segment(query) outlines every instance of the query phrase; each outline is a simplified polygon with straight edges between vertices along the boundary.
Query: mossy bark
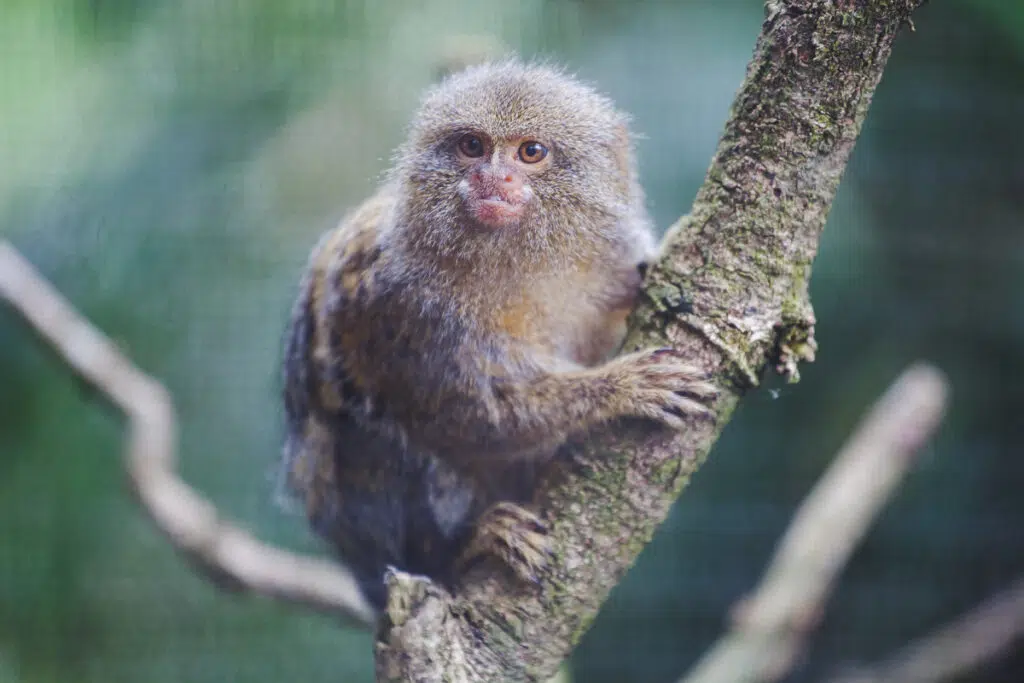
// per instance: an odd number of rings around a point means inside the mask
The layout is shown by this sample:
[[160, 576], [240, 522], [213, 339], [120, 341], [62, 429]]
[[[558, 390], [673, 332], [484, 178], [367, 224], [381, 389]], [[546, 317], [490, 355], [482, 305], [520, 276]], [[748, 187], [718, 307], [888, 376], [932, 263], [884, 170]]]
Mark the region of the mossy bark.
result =
[[401, 574], [390, 577], [390, 603], [376, 643], [379, 681], [456, 682], [545, 680], [552, 675], [593, 620], [608, 593], [623, 577], [707, 454], [742, 394], [756, 385], [767, 366], [796, 380], [798, 362], [814, 358], [814, 318], [807, 291], [811, 267], [833, 198], [895, 38], [924, 0], [769, 0], [760, 37], [712, 164], [690, 214], [679, 220], [668, 235], [663, 258], [651, 268], [624, 350], [672, 344], [715, 379], [721, 391], [713, 420], [694, 419], [680, 435], [638, 424], [621, 424], [578, 445], [573, 463], [551, 473], [537, 503], [550, 524], [557, 555], [535, 588], [518, 586], [494, 566], [480, 566], [456, 597], [425, 581]]

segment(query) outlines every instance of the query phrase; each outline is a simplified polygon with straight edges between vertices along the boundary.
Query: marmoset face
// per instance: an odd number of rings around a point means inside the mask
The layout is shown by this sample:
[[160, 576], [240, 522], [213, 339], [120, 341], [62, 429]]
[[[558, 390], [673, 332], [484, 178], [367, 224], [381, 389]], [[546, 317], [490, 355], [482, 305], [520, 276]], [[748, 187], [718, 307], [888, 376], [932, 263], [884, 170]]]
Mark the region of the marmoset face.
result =
[[462, 134], [454, 143], [454, 156], [461, 169], [462, 177], [458, 185], [459, 194], [470, 217], [482, 226], [497, 229], [515, 227], [536, 197], [532, 184], [551, 165], [551, 152], [546, 144], [530, 137], [495, 139], [482, 130]]
[[409, 139], [400, 151], [396, 171], [406, 195], [407, 220], [430, 229], [435, 245], [474, 234], [478, 237], [514, 238], [517, 245], [525, 238], [540, 244], [573, 233], [609, 232], [617, 221], [633, 215], [642, 196], [637, 185], [627, 117], [593, 89], [553, 69], [511, 62], [468, 69], [429, 91], [411, 125]]

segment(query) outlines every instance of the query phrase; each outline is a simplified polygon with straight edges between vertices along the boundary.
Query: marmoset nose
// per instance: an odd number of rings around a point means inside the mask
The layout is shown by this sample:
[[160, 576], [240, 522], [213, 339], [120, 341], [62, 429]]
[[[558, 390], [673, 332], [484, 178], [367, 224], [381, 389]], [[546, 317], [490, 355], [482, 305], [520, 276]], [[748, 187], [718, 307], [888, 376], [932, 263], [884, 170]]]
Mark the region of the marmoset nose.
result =
[[524, 180], [521, 174], [505, 166], [490, 166], [478, 170], [475, 174], [473, 179], [478, 188], [481, 197], [498, 197], [505, 201], [521, 201], [524, 187]]

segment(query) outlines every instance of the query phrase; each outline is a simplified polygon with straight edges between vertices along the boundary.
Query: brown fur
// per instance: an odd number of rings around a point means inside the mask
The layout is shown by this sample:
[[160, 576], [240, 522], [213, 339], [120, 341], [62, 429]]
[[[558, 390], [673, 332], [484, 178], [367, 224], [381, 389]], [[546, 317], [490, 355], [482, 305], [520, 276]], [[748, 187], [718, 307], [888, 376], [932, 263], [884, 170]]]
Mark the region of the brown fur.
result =
[[[477, 556], [485, 546], [510, 565], [522, 557], [527, 566], [511, 567], [521, 576], [532, 575], [542, 555], [539, 520], [518, 505], [531, 497], [533, 473], [570, 436], [623, 416], [646, 417], [679, 427], [681, 413], [702, 410], [690, 397], [710, 391], [674, 353], [647, 351], [607, 361], [621, 341], [625, 320], [641, 283], [638, 269], [653, 247], [625, 116], [590, 88], [550, 68], [507, 62], [470, 68], [427, 94], [387, 181], [375, 195], [322, 240], [312, 258], [293, 317], [285, 366], [285, 401], [289, 427], [283, 467], [292, 489], [303, 499], [316, 529], [334, 542], [376, 603], [382, 601], [381, 573], [387, 564], [453, 583], [461, 551]], [[539, 140], [551, 149], [545, 164], [523, 169], [533, 195], [519, 224], [495, 229], [474, 223], [462, 203], [458, 187], [467, 172], [453, 151], [457, 139], [468, 132], [499, 141]], [[479, 528], [473, 526], [492, 505]]]

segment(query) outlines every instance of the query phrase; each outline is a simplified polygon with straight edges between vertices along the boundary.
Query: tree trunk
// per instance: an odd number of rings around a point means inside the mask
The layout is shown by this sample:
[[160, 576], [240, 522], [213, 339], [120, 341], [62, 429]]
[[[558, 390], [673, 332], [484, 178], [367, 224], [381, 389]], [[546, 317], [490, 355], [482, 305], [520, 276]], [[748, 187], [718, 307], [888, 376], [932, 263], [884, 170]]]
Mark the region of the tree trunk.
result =
[[538, 506], [551, 527], [556, 556], [536, 587], [518, 587], [495, 567], [484, 564], [467, 577], [463, 589], [454, 597], [425, 580], [401, 574], [389, 576], [390, 600], [376, 643], [378, 681], [458, 682], [547, 680], [593, 621], [607, 594], [625, 574], [703, 460], [743, 394], [770, 365], [795, 381], [799, 360], [814, 360], [814, 318], [807, 292], [811, 266], [835, 192], [897, 34], [924, 0], [770, 0], [752, 61], [704, 183], [689, 214], [671, 228], [663, 258], [651, 267], [624, 351], [671, 344], [711, 376], [720, 389], [713, 420], [694, 419], [681, 435], [641, 424], [618, 425], [580, 444], [574, 464], [553, 471], [539, 494]]

